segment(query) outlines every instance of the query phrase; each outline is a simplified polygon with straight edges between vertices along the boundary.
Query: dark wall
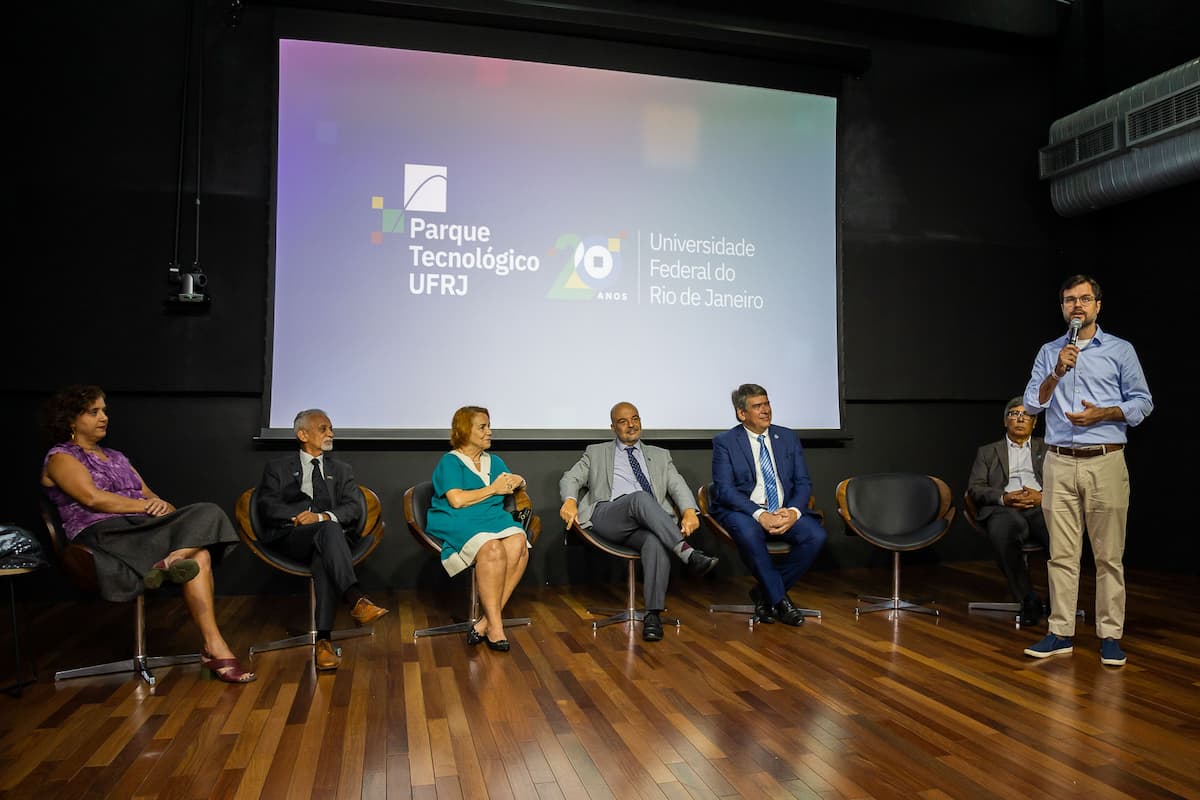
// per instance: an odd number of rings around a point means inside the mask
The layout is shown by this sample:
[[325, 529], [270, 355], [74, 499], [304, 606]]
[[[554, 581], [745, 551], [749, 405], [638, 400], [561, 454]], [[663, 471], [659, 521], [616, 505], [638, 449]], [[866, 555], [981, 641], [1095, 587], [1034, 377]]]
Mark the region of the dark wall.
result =
[[[1128, 552], [1130, 563], [1194, 571], [1199, 552], [1174, 503], [1161, 501], [1161, 487], [1175, 484], [1161, 455], [1177, 444], [1179, 364], [1152, 339], [1179, 304], [1160, 301], [1160, 274], [1173, 275], [1195, 255], [1185, 210], [1200, 207], [1195, 184], [1069, 221], [1052, 214], [1046, 185], [1036, 182], [1035, 155], [1053, 119], [1187, 59], [1181, 28], [1131, 22], [1098, 3], [1076, 2], [1054, 38], [956, 35], [955, 28], [832, 30], [827, 35], [870, 50], [870, 69], [842, 84], [839, 127], [844, 380], [849, 441], [806, 443], [819, 506], [826, 510], [830, 541], [818, 569], [882, 563], [887, 559], [844, 531], [834, 509], [833, 488], [845, 476], [883, 470], [925, 471], [945, 478], [959, 497], [977, 445], [1000, 436], [1002, 403], [1024, 387], [1036, 348], [1063, 328], [1054, 296], [1061, 278], [1084, 264], [1105, 286], [1103, 325], [1137, 344], [1159, 409], [1132, 437], [1128, 455], [1134, 486]], [[5, 519], [37, 527], [35, 480], [45, 448], [34, 427], [37, 405], [53, 387], [76, 381], [98, 382], [108, 389], [113, 418], [108, 444], [126, 452], [157, 492], [177, 503], [212, 499], [229, 510], [278, 448], [252, 440], [260, 426], [266, 334], [276, 9], [250, 4], [232, 27], [224, 3], [210, 2], [192, 19], [189, 3], [141, 1], [120, 8], [28, 6], [15, 13], [31, 69], [18, 73], [15, 90], [28, 113], [19, 128], [16, 225], [31, 257], [13, 261], [19, 304], [32, 322], [10, 339], [0, 411], [14, 430], [2, 469]], [[338, 451], [382, 497], [388, 529], [383, 547], [362, 569], [366, 587], [442, 586], [441, 567], [407, 535], [400, 506], [404, 487], [428, 478], [442, 446], [343, 443]], [[557, 521], [557, 479], [579, 454], [579, 441], [531, 446], [497, 441], [496, 448], [528, 482], [544, 527], [527, 580], [552, 583], [617, 577], [619, 568], [565, 543]], [[188, 315], [166, 307], [170, 262], [198, 263], [210, 274], [211, 308]], [[294, 591], [298, 588], [239, 550], [219, 572], [220, 592]], [[963, 521], [920, 559], [987, 558], [987, 550]], [[707, 442], [673, 446], [679, 469], [694, 487], [710, 478]], [[530, 365], [530, 395], [554, 390], [560, 377], [542, 365]], [[1138, 5], [1150, 19], [1168, 18], [1185, 4], [1160, 1]], [[721, 572], [741, 573], [734, 552], [726, 552]], [[198, 255], [194, 202], [200, 173]], [[197, 97], [203, 96], [203, 126], [197, 137]], [[654, 426], [670, 427], [670, 420], [646, 420], [651, 441]], [[45, 591], [66, 591], [54, 577]]]

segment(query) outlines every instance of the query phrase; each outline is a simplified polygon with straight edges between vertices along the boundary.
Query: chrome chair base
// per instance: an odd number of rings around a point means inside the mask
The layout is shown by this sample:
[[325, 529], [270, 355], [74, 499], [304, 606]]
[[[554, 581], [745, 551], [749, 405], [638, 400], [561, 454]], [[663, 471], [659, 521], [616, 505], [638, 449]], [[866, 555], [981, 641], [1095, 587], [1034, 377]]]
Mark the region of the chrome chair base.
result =
[[[592, 621], [593, 630], [613, 624], [627, 622], [632, 622], [636, 623], [643, 622], [646, 612], [635, 608], [627, 608], [625, 609], [587, 609], [587, 613], [594, 616], [609, 615], [603, 620]], [[660, 616], [663, 625], [672, 625], [678, 628], [682, 625], [678, 618]]]
[[[979, 612], [1003, 612], [1014, 613], [1014, 622], [1016, 629], [1021, 627], [1021, 616], [1022, 604], [1014, 602], [968, 602], [968, 613]], [[1077, 609], [1076, 616], [1081, 620], [1086, 620], [1086, 611], [1082, 609]]]
[[[751, 604], [715, 604], [708, 607], [709, 613], [721, 612], [736, 613], [744, 614], [748, 615], [748, 623], [750, 627], [754, 626], [756, 622], [755, 607]], [[822, 612], [816, 609], [802, 608], [797, 609], [806, 617], [812, 617], [820, 619], [822, 616]]]
[[[478, 618], [471, 620], [427, 628], [414, 631], [414, 638], [456, 633], [465, 633], [474, 626]], [[531, 625], [533, 621], [529, 618], [504, 618], [503, 623], [504, 628]]]
[[135, 619], [135, 628], [134, 657], [92, 666], [57, 671], [54, 676], [55, 681], [77, 678], [130, 672], [134, 672], [151, 687], [156, 686], [156, 679], [151, 670], [155, 668], [196, 663], [201, 661], [201, 654], [189, 654], [170, 656], [145, 656], [145, 645], [144, 596], [139, 595], [134, 603]]
[[93, 666], [57, 671], [54, 676], [55, 681], [77, 678], [130, 672], [134, 672], [151, 687], [156, 686], [156, 678], [150, 670], [161, 667], [198, 663], [202, 660], [200, 653], [175, 656], [141, 656]]
[[[249, 648], [250, 657], [258, 653], [300, 646], [315, 646], [316, 640], [315, 618], [316, 608], [315, 581], [310, 577], [309, 582], [309, 604], [310, 610], [308, 631], [298, 631], [285, 638], [254, 645]], [[331, 630], [331, 640], [340, 640], [374, 635], [373, 625], [359, 628]]]
[[[282, 639], [251, 646], [248, 653], [252, 656], [258, 653], [300, 646], [315, 646], [317, 633], [314, 629]], [[370, 636], [374, 634], [373, 627], [343, 629], [331, 631], [331, 641]]]
[[867, 606], [856, 606], [855, 611], [856, 619], [860, 614], [883, 610], [902, 611], [909, 611], [936, 616], [940, 616], [939, 610], [928, 607], [922, 603], [905, 600], [896, 596], [891, 597], [869, 596], [860, 596], [859, 600], [873, 603]]
[[[605, 619], [591, 622], [593, 630], [613, 624], [626, 622], [643, 623], [646, 611], [636, 609], [636, 581], [634, 561], [629, 558], [627, 572], [627, 606], [623, 609], [608, 608], [602, 609], [587, 609], [587, 613], [594, 616], [608, 615]], [[660, 621], [665, 625], [672, 625], [679, 629], [681, 622], [677, 618], [662, 616]]]
[[[414, 631], [414, 639], [423, 637], [457, 633], [465, 633], [474, 626], [481, 616], [475, 579], [474, 566], [470, 566], [471, 574], [471, 583], [470, 606], [468, 617], [465, 621], [420, 629]], [[502, 620], [504, 628], [532, 625], [532, 620], [528, 618], [506, 618]]]
[[1014, 602], [968, 602], [968, 611], [1020, 612], [1022, 609], [1022, 604]]

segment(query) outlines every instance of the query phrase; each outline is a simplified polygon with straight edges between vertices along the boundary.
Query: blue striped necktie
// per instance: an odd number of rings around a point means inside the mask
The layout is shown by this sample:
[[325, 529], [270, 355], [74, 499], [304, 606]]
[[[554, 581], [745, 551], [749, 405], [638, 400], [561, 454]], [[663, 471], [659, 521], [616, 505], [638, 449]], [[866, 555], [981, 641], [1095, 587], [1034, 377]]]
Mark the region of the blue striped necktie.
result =
[[764, 434], [760, 434], [758, 438], [759, 448], [759, 461], [765, 485], [767, 504], [767, 510], [771, 512], [777, 511], [780, 507], [776, 475], [771, 461], [771, 457], [767, 447]]

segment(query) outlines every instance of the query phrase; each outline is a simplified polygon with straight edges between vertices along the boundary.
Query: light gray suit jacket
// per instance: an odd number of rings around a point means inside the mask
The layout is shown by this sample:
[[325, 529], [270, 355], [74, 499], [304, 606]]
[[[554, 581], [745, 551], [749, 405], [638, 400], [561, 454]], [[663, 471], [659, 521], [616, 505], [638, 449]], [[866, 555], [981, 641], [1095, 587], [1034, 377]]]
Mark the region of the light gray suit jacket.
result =
[[[615, 440], [588, 446], [579, 461], [563, 475], [560, 481], [560, 500], [575, 497], [578, 505], [578, 515], [581, 526], [590, 527], [591, 515], [597, 503], [612, 500], [612, 483], [616, 445]], [[641, 443], [648, 470], [648, 475], [655, 499], [672, 517], [677, 516], [671, 501], [682, 511], [699, 508], [695, 498], [674, 465], [669, 450]]]

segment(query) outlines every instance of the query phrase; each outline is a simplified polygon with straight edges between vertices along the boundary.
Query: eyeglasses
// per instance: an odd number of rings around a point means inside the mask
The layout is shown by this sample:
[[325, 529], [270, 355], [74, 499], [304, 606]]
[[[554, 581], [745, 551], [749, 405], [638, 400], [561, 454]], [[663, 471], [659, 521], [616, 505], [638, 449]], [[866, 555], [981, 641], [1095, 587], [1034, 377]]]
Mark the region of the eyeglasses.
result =
[[1063, 297], [1062, 302], [1064, 306], [1073, 306], [1078, 302], [1080, 305], [1087, 306], [1091, 305], [1096, 299], [1093, 295], [1085, 295], [1080, 297], [1068, 296]]
[[1023, 411], [1011, 410], [1006, 413], [1006, 417], [1013, 419], [1033, 419], [1035, 415], [1029, 414]]

